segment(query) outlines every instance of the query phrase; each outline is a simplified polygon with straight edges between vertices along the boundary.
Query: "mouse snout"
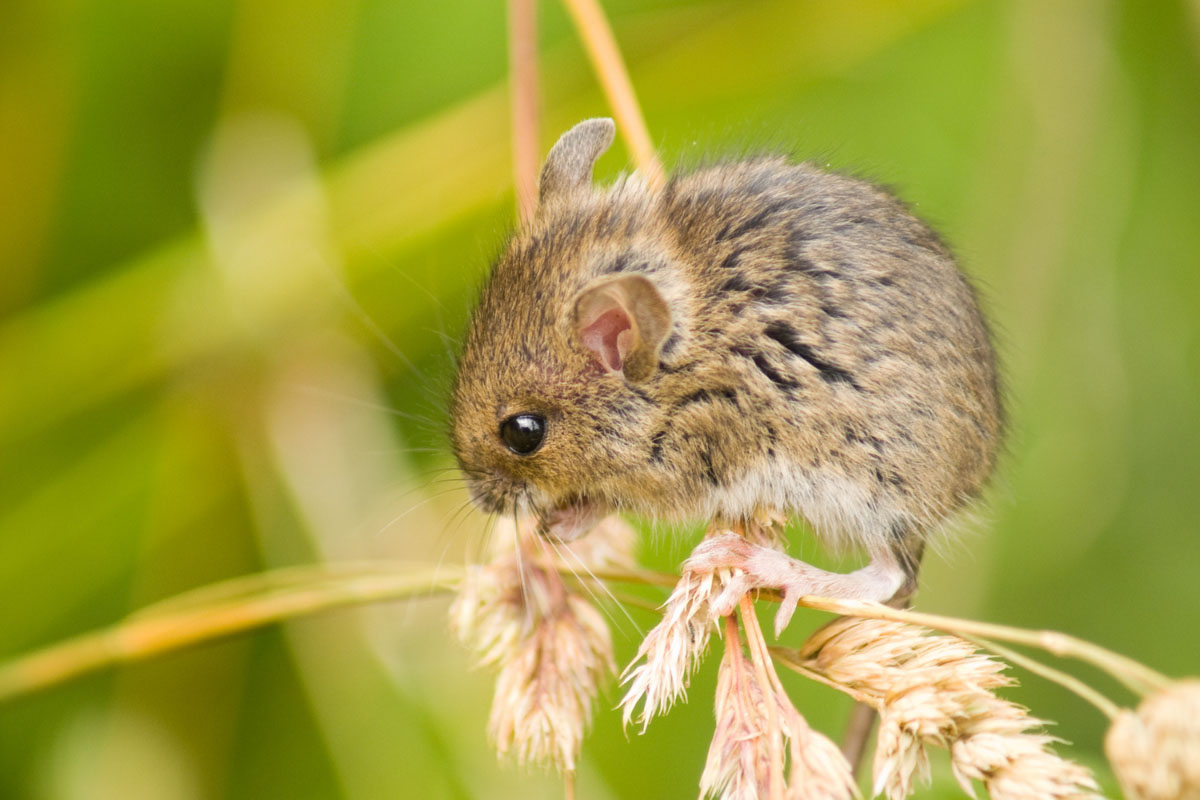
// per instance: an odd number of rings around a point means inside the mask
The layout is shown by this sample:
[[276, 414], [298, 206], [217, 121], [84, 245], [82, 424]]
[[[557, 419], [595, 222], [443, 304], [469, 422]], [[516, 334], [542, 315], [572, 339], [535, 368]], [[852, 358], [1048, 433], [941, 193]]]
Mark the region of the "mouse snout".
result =
[[486, 513], [501, 513], [513, 511], [515, 502], [526, 490], [525, 484], [498, 470], [472, 471], [467, 474], [467, 485], [470, 498], [475, 505]]
[[577, 540], [593, 529], [604, 515], [599, 507], [584, 500], [574, 503], [554, 508], [543, 514], [539, 520], [538, 529], [539, 534], [556, 542], [567, 543]]
[[502, 497], [490, 491], [478, 483], [472, 482], [468, 488], [470, 498], [476, 507], [487, 513], [500, 513], [504, 511], [506, 505]]

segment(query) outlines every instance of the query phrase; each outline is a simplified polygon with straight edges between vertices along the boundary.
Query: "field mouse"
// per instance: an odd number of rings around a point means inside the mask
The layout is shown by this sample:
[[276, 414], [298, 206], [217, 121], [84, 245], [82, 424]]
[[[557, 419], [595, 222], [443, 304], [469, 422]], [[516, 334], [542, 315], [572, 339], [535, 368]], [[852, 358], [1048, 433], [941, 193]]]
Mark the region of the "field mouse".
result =
[[610, 119], [587, 119], [554, 144], [541, 171], [537, 217], [511, 239], [485, 285], [464, 343], [452, 399], [453, 447], [474, 501], [487, 512], [533, 512], [547, 535], [565, 541], [580, 535], [604, 514], [623, 510], [661, 520], [721, 520], [733, 526], [761, 512], [801, 515], [825, 542], [862, 548], [870, 564], [848, 575], [829, 573], [731, 534], [704, 540], [687, 562], [690, 569], [737, 567], [742, 588], [773, 587], [784, 593], [777, 629], [785, 626], [798, 598], [806, 594], [895, 602], [912, 595], [924, 541], [947, 517], [977, 496], [993, 468], [1002, 428], [994, 350], [972, 290], [937, 236], [889, 193], [869, 183], [778, 158], [759, 158], [697, 169], [653, 190], [632, 176], [603, 189], [592, 185], [593, 164], [611, 144], [615, 128]]

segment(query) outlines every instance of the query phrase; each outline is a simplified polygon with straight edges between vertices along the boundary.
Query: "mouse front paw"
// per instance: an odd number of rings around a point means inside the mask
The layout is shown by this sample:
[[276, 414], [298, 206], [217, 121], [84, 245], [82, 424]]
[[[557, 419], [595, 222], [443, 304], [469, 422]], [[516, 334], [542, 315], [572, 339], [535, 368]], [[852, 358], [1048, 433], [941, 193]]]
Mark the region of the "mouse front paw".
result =
[[697, 546], [684, 564], [684, 569], [696, 573], [709, 573], [724, 569], [734, 570], [722, 591], [710, 604], [714, 615], [721, 616], [731, 614], [743, 596], [753, 590], [764, 588], [778, 589], [783, 595], [783, 601], [775, 621], [776, 636], [788, 625], [801, 596], [809, 593], [810, 583], [803, 579], [802, 570], [805, 565], [775, 549], [753, 544], [735, 533], [723, 533], [705, 540]]
[[698, 544], [683, 565], [684, 570], [700, 573], [707, 573], [722, 569], [741, 569], [752, 553], [754, 546], [740, 535], [730, 532], [726, 532], [707, 538]]

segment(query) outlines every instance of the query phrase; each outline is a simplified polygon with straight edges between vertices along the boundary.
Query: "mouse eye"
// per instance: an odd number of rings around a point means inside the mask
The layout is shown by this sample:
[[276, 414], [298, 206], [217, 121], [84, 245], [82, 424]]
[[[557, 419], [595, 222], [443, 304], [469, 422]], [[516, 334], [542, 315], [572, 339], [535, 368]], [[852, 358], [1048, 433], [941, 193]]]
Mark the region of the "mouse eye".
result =
[[546, 423], [543, 416], [535, 414], [519, 414], [508, 418], [501, 423], [499, 434], [510, 450], [519, 455], [528, 455], [534, 452], [541, 444], [545, 434]]

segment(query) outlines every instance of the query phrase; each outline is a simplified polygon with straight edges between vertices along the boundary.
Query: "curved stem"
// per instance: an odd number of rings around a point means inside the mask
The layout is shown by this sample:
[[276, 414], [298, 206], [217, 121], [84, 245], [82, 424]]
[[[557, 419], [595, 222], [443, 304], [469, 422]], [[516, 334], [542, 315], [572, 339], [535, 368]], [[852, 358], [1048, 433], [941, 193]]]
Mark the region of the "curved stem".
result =
[[[453, 591], [465, 573], [461, 568], [440, 568], [370, 562], [293, 567], [240, 577], [187, 592], [135, 612], [121, 622], [0, 663], [0, 702], [61, 683], [92, 671], [145, 658], [280, 621], [335, 608]], [[1056, 655], [1077, 658], [1105, 670], [1140, 695], [1160, 690], [1171, 682], [1165, 676], [1131, 659], [1075, 637], [1051, 631], [1037, 631], [890, 608], [877, 604], [806, 596], [799, 604], [840, 614], [904, 622], [984, 641], [984, 646], [1006, 657], [1010, 652], [993, 643], [995, 639], [1040, 648]], [[1117, 706], [1073, 677], [1016, 653], [1011, 660], [1081, 695], [1111, 717]], [[610, 569], [596, 572], [597, 580], [648, 585], [673, 586], [677, 576], [640, 569]], [[770, 647], [769, 652], [786, 666], [865, 702], [869, 700], [804, 668], [790, 651]], [[569, 573], [568, 565], [546, 565]]]
[[976, 636], [1021, 644], [1041, 649], [1058, 656], [1075, 658], [1094, 665], [1111, 675], [1137, 694], [1142, 696], [1160, 691], [1171, 683], [1167, 677], [1132, 659], [1091, 643], [1063, 633], [1046, 630], [1032, 630], [924, 613], [894, 609], [880, 604], [809, 596], [800, 599], [799, 605], [845, 615], [904, 622], [959, 635]]
[[426, 569], [413, 573], [370, 574], [333, 578], [324, 584], [317, 582], [269, 590], [258, 596], [241, 596], [208, 604], [134, 615], [111, 627], [75, 637], [0, 665], [0, 701], [58, 684], [91, 671], [144, 658], [245, 631], [282, 620], [346, 606], [439, 593], [453, 588], [462, 579], [462, 570], [444, 568], [437, 571]]
[[985, 639], [965, 636], [963, 638], [995, 653], [1011, 663], [1018, 665], [1039, 676], [1059, 685], [1076, 694], [1093, 705], [1110, 720], [1114, 719], [1120, 711], [1119, 706], [1102, 694], [1079, 679], [1062, 671], [1049, 666], [1018, 652]]
[[638, 168], [651, 188], [660, 190], [664, 184], [664, 172], [653, 147], [638, 101], [611, 28], [598, 0], [562, 0], [582, 41], [620, 129]]
[[[598, 580], [666, 587], [673, 588], [678, 582], [680, 578], [678, 574], [665, 573], [642, 569], [598, 568], [591, 568], [591, 575]], [[571, 571], [571, 564], [559, 563], [555, 565], [560, 571]]]
[[353, 580], [364, 576], [395, 575], [415, 571], [429, 573], [431, 568], [425, 564], [399, 561], [364, 560], [289, 566], [238, 576], [202, 586], [168, 597], [132, 612], [128, 619], [136, 619], [195, 608], [300, 586], [311, 586], [339, 580]]
[[832, 680], [806, 666], [795, 650], [774, 646], [769, 648], [769, 652], [775, 659], [796, 673], [847, 695], [858, 702], [877, 710], [879, 702], [877, 698], [858, 691], [850, 687]]

